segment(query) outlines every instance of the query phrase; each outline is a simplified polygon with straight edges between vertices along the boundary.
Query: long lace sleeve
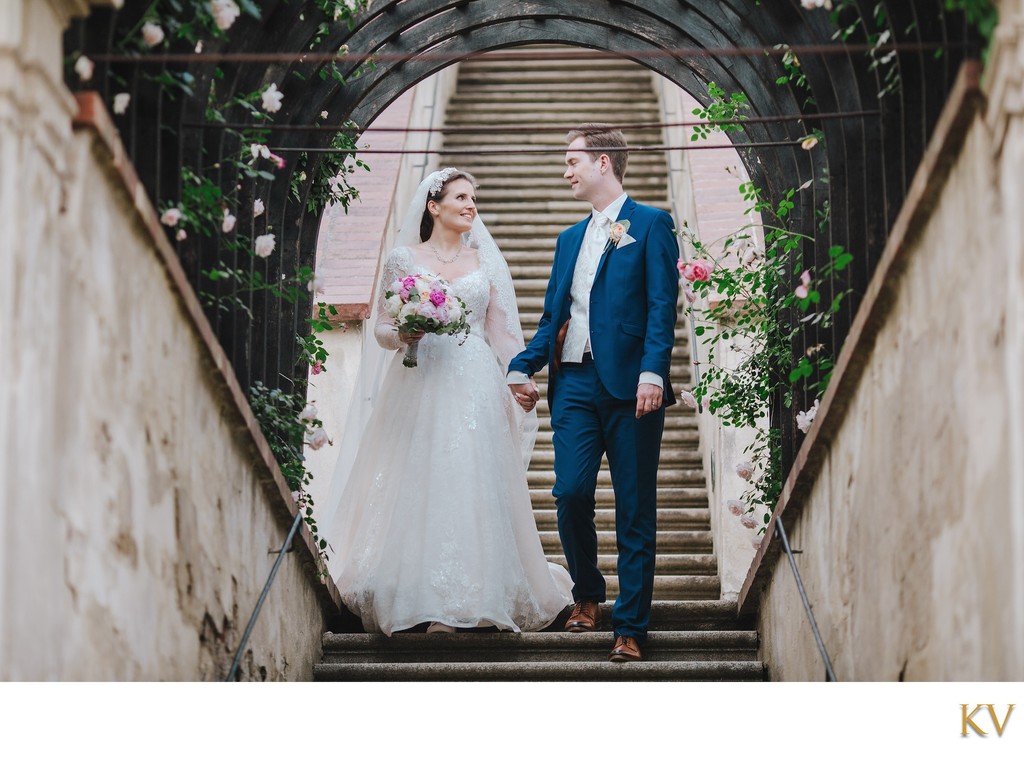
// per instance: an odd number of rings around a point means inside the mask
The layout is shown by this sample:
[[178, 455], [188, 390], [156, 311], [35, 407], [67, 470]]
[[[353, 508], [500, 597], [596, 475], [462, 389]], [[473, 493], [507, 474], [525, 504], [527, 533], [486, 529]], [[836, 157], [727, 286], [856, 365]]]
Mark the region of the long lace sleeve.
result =
[[[485, 339], [498, 360], [502, 374], [506, 374], [510, 361], [524, 349], [524, 340], [512, 280], [507, 264], [495, 247], [481, 248], [481, 263], [488, 275], [491, 285], [489, 302], [484, 322]], [[524, 468], [528, 468], [539, 426], [536, 410], [526, 412], [513, 401], [510, 394], [504, 396], [511, 416], [510, 420], [514, 429], [518, 431]]]
[[503, 373], [508, 371], [509, 364], [524, 346], [522, 335], [522, 328], [519, 324], [519, 314], [511, 312], [500, 291], [493, 282], [490, 286], [490, 301], [487, 305], [487, 311], [483, 326], [484, 337], [497, 357]]
[[380, 287], [378, 295], [374, 331], [374, 336], [378, 344], [386, 350], [397, 350], [403, 347], [393, 320], [386, 312], [384, 308], [385, 299], [384, 292], [394, 280], [408, 273], [408, 262], [404, 249], [394, 249], [388, 256], [382, 269]]

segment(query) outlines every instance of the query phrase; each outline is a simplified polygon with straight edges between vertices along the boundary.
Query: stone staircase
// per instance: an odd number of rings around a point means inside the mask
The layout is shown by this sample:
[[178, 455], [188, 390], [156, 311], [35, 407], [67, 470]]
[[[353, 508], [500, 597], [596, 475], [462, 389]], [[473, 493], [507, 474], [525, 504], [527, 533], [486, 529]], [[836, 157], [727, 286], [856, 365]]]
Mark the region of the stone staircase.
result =
[[[609, 624], [612, 602], [617, 592], [613, 493], [606, 462], [598, 478], [597, 521], [601, 567], [607, 578], [609, 602], [602, 607], [604, 630], [593, 633], [561, 633], [567, 612], [547, 631], [520, 634], [472, 631], [452, 635], [329, 633], [324, 638], [324, 657], [314, 676], [323, 680], [764, 680], [752, 619], [737, 619], [735, 603], [721, 601], [695, 413], [679, 404], [668, 409], [659, 476], [658, 550], [651, 630], [642, 663], [617, 664], [606, 661], [613, 641]], [[470, 171], [479, 179], [478, 203], [483, 217], [507, 259], [515, 282], [526, 340], [536, 331], [557, 234], [589, 213], [589, 206], [574, 200], [563, 177], [564, 137], [571, 124], [587, 121], [659, 122], [660, 114], [649, 72], [630, 62], [595, 65], [593, 61], [494, 62], [485, 55], [463, 63], [447, 115], [448, 127], [509, 127], [520, 132], [448, 135], [444, 147], [457, 151], [517, 146], [554, 148], [552, 153], [505, 155], [454, 152], [442, 157], [441, 165], [455, 165]], [[564, 565], [551, 490], [554, 481], [552, 435], [546, 401], [546, 371], [535, 378], [541, 386], [540, 431], [528, 476], [538, 529], [548, 559]], [[624, 187], [635, 200], [668, 209], [666, 166], [662, 153], [632, 153]], [[683, 322], [679, 322], [671, 374], [675, 387], [689, 386], [691, 366]], [[626, 133], [631, 145], [656, 144], [663, 138], [657, 130]], [[531, 129], [551, 126], [552, 132]]]

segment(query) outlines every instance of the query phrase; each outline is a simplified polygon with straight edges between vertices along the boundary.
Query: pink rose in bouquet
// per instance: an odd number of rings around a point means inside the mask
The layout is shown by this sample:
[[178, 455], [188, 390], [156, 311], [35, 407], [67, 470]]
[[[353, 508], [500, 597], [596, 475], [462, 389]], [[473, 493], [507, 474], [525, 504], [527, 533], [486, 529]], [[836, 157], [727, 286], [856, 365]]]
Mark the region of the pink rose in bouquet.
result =
[[[417, 274], [398, 278], [385, 289], [385, 310], [393, 320], [399, 331], [455, 335], [463, 332], [467, 337], [470, 329], [467, 317], [469, 311], [464, 301], [452, 293], [446, 280], [427, 274]], [[403, 365], [409, 367], [417, 366], [418, 343], [412, 343], [407, 349]]]

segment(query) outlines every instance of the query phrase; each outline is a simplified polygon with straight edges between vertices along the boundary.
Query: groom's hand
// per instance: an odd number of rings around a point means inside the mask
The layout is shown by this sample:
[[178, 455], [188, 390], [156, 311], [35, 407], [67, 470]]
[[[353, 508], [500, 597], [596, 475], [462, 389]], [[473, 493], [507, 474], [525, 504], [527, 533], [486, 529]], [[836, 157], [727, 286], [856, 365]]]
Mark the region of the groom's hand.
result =
[[640, 383], [637, 388], [637, 395], [636, 418], [639, 419], [644, 415], [661, 408], [663, 396], [663, 389], [657, 385], [648, 383]]
[[536, 382], [531, 379], [529, 383], [510, 384], [509, 387], [517, 403], [527, 412], [532, 411], [539, 399], [539, 390]]

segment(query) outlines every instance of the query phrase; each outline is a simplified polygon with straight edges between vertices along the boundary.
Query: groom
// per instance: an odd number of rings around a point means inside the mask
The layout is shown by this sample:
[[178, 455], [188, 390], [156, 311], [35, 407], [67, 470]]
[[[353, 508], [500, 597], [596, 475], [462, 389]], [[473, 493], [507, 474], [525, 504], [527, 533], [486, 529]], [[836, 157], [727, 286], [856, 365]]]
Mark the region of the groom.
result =
[[529, 411], [540, 397], [533, 375], [551, 363], [548, 391], [555, 450], [555, 496], [559, 534], [574, 583], [574, 607], [565, 629], [572, 632], [594, 631], [600, 620], [600, 604], [606, 600], [606, 582], [597, 564], [598, 548], [595, 524], [595, 488], [602, 455], [607, 452], [614, 490], [620, 590], [611, 614], [615, 638], [611, 661], [639, 661], [649, 625], [655, 565], [657, 475], [666, 406], [676, 403], [668, 380], [678, 295], [677, 246], [669, 213], [636, 203], [623, 192], [622, 182], [628, 157], [624, 134], [603, 124], [585, 124], [568, 133], [564, 178], [569, 181], [575, 198], [592, 204], [592, 214], [559, 235], [539, 327], [526, 349], [510, 362], [507, 380], [515, 399]]

